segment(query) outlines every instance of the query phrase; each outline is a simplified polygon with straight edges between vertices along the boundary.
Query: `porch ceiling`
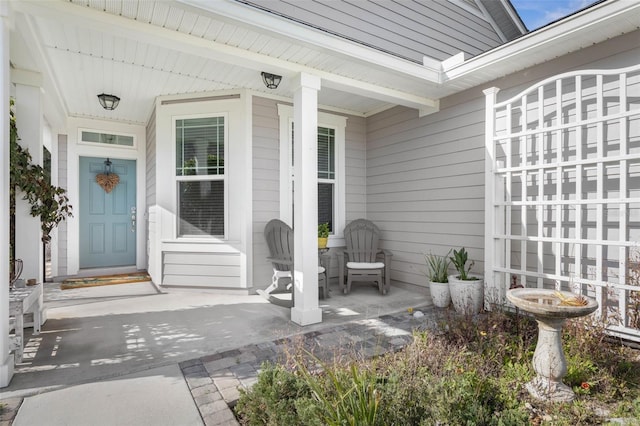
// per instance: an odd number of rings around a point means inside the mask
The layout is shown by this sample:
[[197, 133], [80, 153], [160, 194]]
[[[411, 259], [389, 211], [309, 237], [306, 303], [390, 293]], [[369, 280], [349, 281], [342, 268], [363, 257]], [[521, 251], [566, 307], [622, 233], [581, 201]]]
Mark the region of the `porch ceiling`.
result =
[[[436, 82], [425, 79], [428, 74], [412, 76], [391, 70], [386, 66], [376, 66], [297, 41], [179, 2], [73, 0], [69, 3], [56, 1], [32, 3], [16, 2], [16, 10], [22, 14], [25, 26], [20, 32], [32, 32], [27, 37], [37, 42], [41, 60], [49, 71], [67, 116], [97, 118], [144, 124], [148, 120], [156, 96], [199, 93], [241, 88], [289, 98], [293, 95], [293, 76], [302, 71], [312, 72], [323, 77], [323, 87], [319, 94], [319, 104], [354, 114], [366, 115], [397, 104], [418, 108], [428, 108], [435, 104], [427, 94], [436, 87]], [[97, 102], [96, 95], [103, 92], [114, 94], [122, 99], [116, 111], [105, 111]], [[12, 55], [12, 67], [28, 70], [41, 70], [36, 61], [26, 55]], [[282, 83], [277, 90], [266, 89], [260, 75], [261, 70], [284, 75]], [[420, 74], [422, 66], [407, 62], [407, 66]], [[23, 49], [33, 49], [26, 41]]]

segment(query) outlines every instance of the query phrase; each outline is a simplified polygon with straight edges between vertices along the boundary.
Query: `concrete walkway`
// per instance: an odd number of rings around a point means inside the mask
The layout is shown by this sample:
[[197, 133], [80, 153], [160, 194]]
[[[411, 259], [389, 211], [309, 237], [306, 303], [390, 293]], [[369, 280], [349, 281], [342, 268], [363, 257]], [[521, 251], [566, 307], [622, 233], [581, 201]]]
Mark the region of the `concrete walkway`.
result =
[[370, 355], [383, 350], [395, 350], [411, 339], [410, 328], [425, 325], [425, 318], [416, 321], [406, 313], [407, 308], [428, 305], [429, 296], [394, 287], [388, 296], [380, 296], [374, 287], [357, 286], [348, 297], [335, 290], [332, 297], [322, 302], [324, 323], [305, 327], [290, 323], [288, 309], [270, 304], [259, 296], [233, 295], [183, 291], [160, 294], [150, 282], [97, 288], [59, 291], [57, 284], [48, 284], [45, 292], [48, 320], [39, 336], [31, 336], [28, 340], [25, 360], [18, 368], [10, 386], [0, 392], [0, 400], [17, 409], [2, 416], [0, 423], [20, 425], [46, 424], [85, 425], [131, 425], [235, 424], [229, 408], [237, 400], [238, 386], [249, 386], [254, 381], [261, 362], [281, 356], [285, 344], [295, 335], [330, 354], [345, 345]]

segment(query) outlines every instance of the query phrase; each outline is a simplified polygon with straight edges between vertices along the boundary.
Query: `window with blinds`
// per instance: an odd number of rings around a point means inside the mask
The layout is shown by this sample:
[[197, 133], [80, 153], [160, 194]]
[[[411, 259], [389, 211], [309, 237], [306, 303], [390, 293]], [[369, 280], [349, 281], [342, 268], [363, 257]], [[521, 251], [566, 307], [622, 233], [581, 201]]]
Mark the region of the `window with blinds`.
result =
[[[334, 219], [334, 189], [336, 177], [335, 166], [336, 161], [335, 156], [335, 129], [323, 127], [318, 127], [317, 152], [318, 188], [318, 224], [328, 223], [330, 232], [333, 233]], [[291, 160], [291, 164], [293, 169], [294, 145], [292, 142], [291, 149], [292, 153]], [[294, 140], [294, 131], [292, 122], [292, 141]]]
[[330, 232], [334, 232], [334, 191], [336, 175], [335, 168], [336, 159], [335, 158], [335, 129], [323, 127], [318, 127], [318, 151], [317, 155], [318, 179], [318, 223], [328, 223]]
[[225, 187], [224, 183], [225, 116], [183, 119], [176, 120], [176, 171], [178, 202], [178, 236], [214, 236], [223, 237], [225, 228]]

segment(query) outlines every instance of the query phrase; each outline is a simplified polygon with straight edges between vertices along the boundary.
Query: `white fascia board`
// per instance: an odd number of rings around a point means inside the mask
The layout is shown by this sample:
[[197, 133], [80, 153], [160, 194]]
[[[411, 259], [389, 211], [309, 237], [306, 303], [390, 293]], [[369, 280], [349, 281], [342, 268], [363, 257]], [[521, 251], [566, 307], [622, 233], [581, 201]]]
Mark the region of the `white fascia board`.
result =
[[[258, 53], [200, 38], [122, 17], [113, 15], [86, 7], [81, 7], [67, 2], [51, 1], [50, 2], [28, 3], [18, 2], [19, 7], [24, 13], [45, 17], [91, 30], [116, 33], [123, 37], [152, 45], [260, 71], [266, 68], [287, 75], [306, 73], [320, 77], [324, 86], [338, 88], [343, 91], [383, 100], [413, 108], [432, 110], [437, 103], [434, 99], [423, 97], [410, 93], [387, 88], [301, 65]], [[426, 78], [425, 85], [433, 83]]]
[[[460, 79], [481, 70], [485, 72], [493, 66], [499, 66], [503, 68], [505, 63], [510, 64], [506, 67], [514, 72], [523, 68], [522, 58], [535, 52], [544, 52], [548, 46], [562, 44], [564, 39], [571, 39], [582, 33], [593, 31], [592, 27], [599, 25], [606, 25], [606, 22], [627, 13], [640, 10], [640, 2], [621, 0], [608, 0], [558, 22], [530, 33], [512, 41], [450, 68], [444, 68], [445, 84], [449, 81]], [[551, 53], [549, 60], [557, 55]], [[510, 72], [505, 70], [504, 75]]]
[[503, 6], [516, 25], [520, 30], [522, 34], [526, 34], [528, 31], [520, 17], [510, 1], [506, 0], [500, 0]]
[[334, 76], [330, 79], [325, 79], [322, 73], [315, 73], [323, 79], [323, 87], [330, 88], [383, 101], [397, 104], [417, 109], [429, 109], [438, 108], [438, 101], [433, 99], [420, 96], [411, 93], [403, 92], [388, 88], [381, 87], [376, 85], [339, 76]]
[[441, 80], [441, 68], [417, 64], [336, 36], [318, 31], [310, 27], [232, 0], [177, 0], [178, 2], [225, 17], [234, 21], [241, 22], [266, 31], [331, 52], [368, 63], [372, 63], [382, 67], [414, 77], [438, 84]]
[[502, 43], [507, 42], [508, 40], [504, 33], [503, 33], [501, 29], [494, 19], [492, 15], [488, 12], [484, 5], [479, 1], [475, 1], [476, 5], [481, 9], [486, 21], [491, 25], [494, 30], [496, 34], [500, 39]]

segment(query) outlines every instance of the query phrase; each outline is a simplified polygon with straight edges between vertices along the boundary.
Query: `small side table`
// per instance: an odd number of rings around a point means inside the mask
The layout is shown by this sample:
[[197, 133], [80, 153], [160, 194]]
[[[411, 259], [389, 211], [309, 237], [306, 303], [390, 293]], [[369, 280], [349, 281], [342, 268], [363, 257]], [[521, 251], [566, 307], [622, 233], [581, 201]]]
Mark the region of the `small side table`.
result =
[[331, 263], [331, 255], [329, 252], [330, 248], [318, 248], [319, 262], [320, 266], [325, 267], [326, 279], [326, 286], [327, 292], [326, 290], [325, 298], [330, 298], [330, 278], [329, 278]]

